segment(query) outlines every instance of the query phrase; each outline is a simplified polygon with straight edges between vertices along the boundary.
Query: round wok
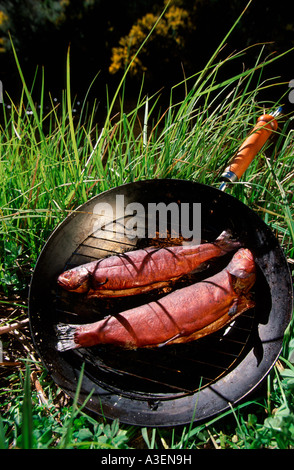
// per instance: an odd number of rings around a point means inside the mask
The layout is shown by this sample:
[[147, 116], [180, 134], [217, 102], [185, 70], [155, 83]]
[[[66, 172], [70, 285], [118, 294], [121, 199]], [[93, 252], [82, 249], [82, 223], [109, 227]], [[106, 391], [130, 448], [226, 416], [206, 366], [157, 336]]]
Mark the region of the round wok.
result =
[[[126, 184], [100, 194], [78, 208], [62, 222], [51, 235], [40, 254], [31, 281], [29, 299], [29, 313], [31, 333], [37, 352], [54, 380], [69, 396], [74, 397], [82, 365], [85, 365], [79, 400], [81, 404], [87, 399], [86, 408], [92, 412], [126, 423], [145, 426], [172, 426], [207, 419], [241, 400], [257, 386], [269, 372], [280, 354], [284, 332], [291, 318], [293, 293], [290, 272], [283, 252], [276, 238], [268, 227], [252, 210], [235, 198], [219, 189], [194, 182], [174, 179], [166, 180], [157, 179]], [[128, 351], [97, 346], [86, 349], [68, 351], [61, 353], [56, 350], [56, 335], [54, 327], [59, 321], [67, 321], [71, 323], [95, 321], [97, 317], [124, 310], [139, 303], [148, 302], [152, 293], [114, 301], [109, 304], [95, 298], [88, 304], [82, 297], [62, 292], [56, 282], [58, 275], [70, 266], [151, 244], [152, 239], [122, 239], [119, 243], [106, 235], [98, 238], [93, 237], [93, 227], [98, 218], [95, 209], [98, 203], [105, 203], [115, 206], [117, 196], [123, 196], [125, 206], [133, 202], [139, 203], [148, 210], [148, 204], [162, 202], [167, 205], [172, 202], [194, 204], [201, 203], [201, 231], [203, 241], [212, 241], [224, 230], [230, 229], [235, 237], [253, 252], [257, 267], [257, 279], [254, 291], [256, 305], [252, 312], [237, 319], [232, 327], [209, 337], [186, 345], [177, 345], [143, 351]], [[227, 358], [219, 365], [221, 355]], [[208, 273], [199, 273], [199, 279]]]

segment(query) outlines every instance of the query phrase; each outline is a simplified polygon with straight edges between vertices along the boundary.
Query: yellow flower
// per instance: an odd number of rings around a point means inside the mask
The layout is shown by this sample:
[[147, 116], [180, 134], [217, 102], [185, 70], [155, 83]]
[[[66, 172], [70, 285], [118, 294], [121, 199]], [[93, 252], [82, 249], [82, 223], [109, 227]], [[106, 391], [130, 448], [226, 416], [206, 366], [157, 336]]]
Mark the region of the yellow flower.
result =
[[8, 20], [8, 16], [1, 10], [0, 11], [0, 27]]
[[0, 53], [4, 53], [5, 52], [5, 48], [4, 43], [4, 41], [5, 43], [4, 38], [0, 38]]
[[[8, 20], [8, 16], [1, 10], [0, 11], [0, 30], [3, 29], [1, 30], [5, 29], [3, 27]], [[4, 53], [5, 51], [5, 39], [2, 37], [0, 37], [0, 53]]]
[[[113, 74], [126, 67], [135, 55], [140, 46], [158, 19], [158, 17], [152, 13], [147, 13], [132, 26], [128, 35], [123, 37], [119, 41], [119, 47], [114, 47], [112, 50], [111, 64], [108, 71]], [[159, 40], [164, 42], [171, 39], [175, 42], [177, 47], [184, 47], [184, 38], [180, 32], [193, 27], [189, 18], [189, 13], [182, 8], [175, 6], [171, 6], [157, 25], [149, 41], [154, 41]], [[135, 75], [140, 71], [147, 71], [141, 60], [136, 57], [130, 68], [130, 72]], [[148, 54], [148, 45], [141, 50], [141, 55]]]

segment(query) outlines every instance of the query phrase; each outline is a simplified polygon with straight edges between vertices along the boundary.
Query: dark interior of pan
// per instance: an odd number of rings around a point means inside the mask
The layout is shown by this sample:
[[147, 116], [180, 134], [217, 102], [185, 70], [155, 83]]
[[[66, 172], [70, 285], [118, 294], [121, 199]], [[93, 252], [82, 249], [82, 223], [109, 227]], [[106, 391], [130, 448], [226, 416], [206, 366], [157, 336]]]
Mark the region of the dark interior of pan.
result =
[[[93, 412], [125, 423], [147, 426], [170, 426], [206, 419], [224, 410], [244, 397], [258, 385], [269, 371], [280, 353], [284, 331], [290, 320], [292, 300], [292, 285], [286, 260], [275, 237], [259, 217], [238, 200], [216, 189], [197, 183], [179, 180], [154, 180], [123, 185], [101, 194], [79, 208], [66, 219], [52, 234], [39, 257], [30, 286], [29, 311], [32, 337], [40, 356], [56, 383], [70, 396], [74, 396], [82, 364], [85, 366], [80, 398], [81, 403], [91, 394], [86, 407]], [[167, 206], [172, 202], [183, 208], [182, 204], [201, 204], [201, 241], [213, 241], [224, 230], [230, 229], [244, 245], [253, 251], [257, 265], [257, 280], [253, 290], [255, 307], [241, 315], [233, 324], [214, 334], [186, 344], [168, 345], [158, 348], [127, 350], [111, 346], [97, 346], [60, 353], [56, 349], [56, 335], [54, 327], [58, 322], [89, 323], [156, 299], [166, 293], [162, 291], [115, 299], [86, 299], [84, 294], [68, 293], [57, 286], [56, 277], [66, 269], [103, 257], [151, 245], [164, 246], [181, 242], [181, 226], [174, 237], [174, 220], [167, 221], [167, 233], [163, 236], [148, 237], [148, 212], [150, 205], [159, 202]], [[131, 203], [138, 202], [145, 212], [145, 237], [130, 238], [126, 229], [130, 227], [130, 216], [117, 207], [118, 195], [125, 209]], [[173, 285], [172, 290], [209, 276], [225, 266], [232, 255], [227, 255], [202, 271], [182, 279]], [[113, 206], [113, 219], [97, 225], [104, 203]]]

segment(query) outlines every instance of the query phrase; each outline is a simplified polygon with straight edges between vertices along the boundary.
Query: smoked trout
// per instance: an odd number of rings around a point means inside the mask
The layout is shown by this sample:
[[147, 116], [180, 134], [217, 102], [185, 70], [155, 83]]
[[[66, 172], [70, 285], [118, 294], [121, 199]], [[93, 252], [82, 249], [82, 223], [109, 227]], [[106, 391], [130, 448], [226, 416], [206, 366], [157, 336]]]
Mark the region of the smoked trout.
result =
[[119, 297], [148, 292], [154, 289], [167, 286], [173, 281], [195, 271], [204, 269], [209, 261], [224, 255], [233, 250], [240, 248], [241, 243], [232, 238], [231, 234], [228, 230], [221, 233], [214, 242], [195, 245], [189, 245], [171, 246], [160, 248], [154, 246], [107, 257], [82, 265], [73, 268], [62, 273], [57, 280], [58, 284], [67, 291], [78, 293], [87, 293], [87, 297]]
[[256, 271], [253, 253], [248, 248], [241, 248], [236, 252], [227, 266], [220, 272], [202, 281], [174, 291], [156, 300], [122, 312], [115, 316], [110, 315], [94, 323], [81, 325], [61, 324], [56, 325], [57, 339], [56, 349], [60, 351], [82, 347], [88, 347], [100, 344], [109, 344], [130, 349], [153, 347], [189, 342], [210, 334], [218, 330], [231, 322], [243, 312], [254, 306], [250, 291], [255, 282], [256, 276]]

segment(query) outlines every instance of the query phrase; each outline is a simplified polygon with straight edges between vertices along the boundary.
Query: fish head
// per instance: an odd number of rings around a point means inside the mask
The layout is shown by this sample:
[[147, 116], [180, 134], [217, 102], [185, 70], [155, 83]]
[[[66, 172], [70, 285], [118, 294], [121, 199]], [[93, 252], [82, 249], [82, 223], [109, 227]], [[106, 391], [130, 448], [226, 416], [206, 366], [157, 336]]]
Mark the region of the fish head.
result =
[[238, 289], [244, 292], [249, 291], [255, 282], [256, 278], [256, 267], [254, 258], [253, 254], [249, 249], [245, 248], [241, 248], [236, 252], [228, 266], [227, 270], [230, 274], [234, 276], [235, 280], [235, 285]]
[[85, 268], [81, 267], [77, 269], [72, 269], [64, 272], [58, 277], [57, 281], [60, 286], [64, 289], [68, 291], [80, 293], [85, 293], [89, 291], [90, 285], [90, 272]]

